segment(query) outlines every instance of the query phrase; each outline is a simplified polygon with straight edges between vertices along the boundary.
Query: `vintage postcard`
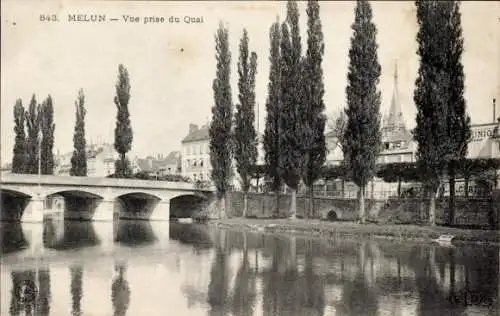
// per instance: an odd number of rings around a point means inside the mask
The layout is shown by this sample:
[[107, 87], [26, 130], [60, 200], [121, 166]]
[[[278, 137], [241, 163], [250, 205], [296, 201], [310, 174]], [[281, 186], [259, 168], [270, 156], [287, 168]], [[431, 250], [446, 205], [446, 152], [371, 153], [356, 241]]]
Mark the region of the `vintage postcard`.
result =
[[153, 1], [1, 0], [1, 36], [0, 315], [425, 315], [498, 315], [500, 308], [500, 1]]

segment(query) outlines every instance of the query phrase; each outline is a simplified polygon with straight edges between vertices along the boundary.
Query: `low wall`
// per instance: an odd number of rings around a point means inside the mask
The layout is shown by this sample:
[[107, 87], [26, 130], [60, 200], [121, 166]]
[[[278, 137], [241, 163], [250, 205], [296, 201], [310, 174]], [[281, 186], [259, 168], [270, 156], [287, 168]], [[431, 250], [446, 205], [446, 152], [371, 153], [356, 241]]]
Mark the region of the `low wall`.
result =
[[[314, 207], [314, 214], [309, 214], [308, 208], [309, 202], [309, 197], [301, 196], [297, 196], [297, 217], [308, 218], [317, 218], [326, 219], [329, 212], [334, 211], [336, 216], [340, 220], [356, 220], [358, 217], [359, 204], [357, 200], [353, 199], [349, 199], [328, 197], [316, 197], [313, 199]], [[283, 217], [288, 217], [291, 200], [291, 195], [280, 195], [279, 200], [279, 208], [277, 208], [277, 202], [276, 195], [272, 194], [264, 194], [248, 193], [248, 209], [247, 216], [260, 218]], [[230, 210], [228, 215], [235, 217], [242, 215], [244, 196], [242, 192], [230, 192], [229, 199]], [[377, 218], [379, 212], [386, 200], [370, 199], [366, 199], [365, 204], [367, 217], [373, 219]]]
[[[427, 223], [429, 199], [417, 198], [419, 199], [365, 199], [365, 207], [368, 220], [383, 223], [413, 224], [418, 223]], [[457, 198], [455, 204], [456, 213], [455, 220], [455, 225], [489, 227], [491, 222], [499, 223], [500, 201], [500, 191], [492, 198], [473, 199]], [[327, 197], [314, 197], [314, 214], [309, 214], [307, 210], [308, 202], [308, 197], [297, 196], [297, 217], [327, 219], [330, 212], [335, 212], [337, 220], [345, 220], [352, 221], [358, 219], [359, 205], [357, 199], [350, 199]], [[280, 195], [279, 208], [276, 207], [276, 196], [272, 194], [266, 194], [248, 193], [248, 209], [247, 216], [259, 218], [288, 217], [291, 199], [289, 195]], [[229, 192], [227, 201], [228, 217], [238, 217], [242, 215], [244, 196], [242, 192]], [[448, 224], [448, 199], [441, 199], [436, 202], [436, 224]]]

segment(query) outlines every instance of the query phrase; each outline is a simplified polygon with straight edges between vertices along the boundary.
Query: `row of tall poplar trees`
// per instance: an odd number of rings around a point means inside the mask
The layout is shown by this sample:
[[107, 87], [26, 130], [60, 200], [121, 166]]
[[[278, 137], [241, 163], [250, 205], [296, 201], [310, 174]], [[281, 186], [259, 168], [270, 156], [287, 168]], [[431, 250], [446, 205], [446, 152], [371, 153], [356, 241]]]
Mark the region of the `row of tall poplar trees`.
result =
[[[274, 189], [278, 191], [283, 181], [292, 190], [292, 202], [290, 208], [291, 217], [295, 219], [296, 209], [296, 191], [301, 180], [309, 186], [312, 199], [312, 184], [318, 179], [320, 167], [325, 163], [326, 149], [324, 133], [325, 121], [323, 96], [324, 90], [321, 64], [324, 50], [322, 29], [319, 14], [319, 5], [317, 1], [310, 0], [307, 4], [308, 26], [308, 47], [305, 57], [302, 54], [298, 7], [296, 1], [287, 1], [287, 20], [281, 24], [277, 21], [271, 28], [271, 67], [268, 90], [266, 127], [264, 137], [264, 148], [266, 155], [267, 174], [272, 179]], [[212, 122], [209, 129], [212, 172], [211, 177], [216, 187], [220, 203], [218, 207], [224, 215], [226, 195], [232, 176], [232, 160], [235, 159], [237, 169], [245, 196], [243, 215], [247, 212], [247, 195], [254, 166], [257, 158], [257, 137], [254, 125], [255, 117], [255, 81], [257, 58], [256, 52], [248, 53], [248, 33], [244, 30], [240, 45], [240, 53], [238, 65], [238, 75], [239, 101], [233, 123], [233, 108], [230, 81], [231, 54], [229, 50], [228, 30], [221, 24], [216, 34], [216, 56], [217, 64], [216, 77], [213, 82], [214, 102], [212, 109]]]
[[[34, 94], [27, 111], [24, 109], [21, 98], [17, 100], [14, 107], [15, 135], [15, 142], [13, 152], [12, 173], [21, 173], [34, 174], [38, 173], [39, 153], [40, 149], [40, 164], [41, 174], [53, 174], [54, 166], [53, 148], [54, 144], [54, 129], [55, 131], [53, 101], [50, 94], [42, 104], [38, 105]], [[120, 177], [129, 177], [132, 173], [130, 163], [126, 156], [126, 152], [130, 151], [133, 138], [133, 134], [128, 106], [130, 98], [130, 86], [128, 70], [121, 63], [118, 68], [118, 78], [115, 86], [116, 92], [114, 100], [117, 110], [114, 146], [120, 157], [115, 163], [115, 176]], [[73, 140], [73, 149], [70, 172], [70, 176], [87, 176], [87, 158], [85, 132], [85, 96], [82, 88], [80, 89], [75, 104], [75, 122]], [[39, 131], [41, 131], [41, 139], [39, 139]]]
[[13, 150], [12, 169], [12, 173], [37, 174], [52, 174], [54, 167], [53, 147], [54, 143], [54, 132], [55, 130], [53, 100], [50, 95], [39, 105], [34, 94], [31, 99], [27, 111], [24, 107], [21, 99], [18, 99], [14, 107], [14, 122], [15, 142]]
[[[270, 68], [266, 109], [267, 113], [264, 137], [264, 146], [267, 175], [277, 196], [277, 210], [279, 206], [279, 191], [283, 182], [291, 189], [292, 197], [290, 216], [295, 219], [296, 209], [296, 191], [301, 180], [310, 188], [309, 213], [314, 216], [312, 184], [318, 179], [326, 154], [324, 131], [325, 123], [323, 96], [324, 88], [321, 64], [324, 52], [323, 36], [317, 1], [310, 0], [307, 4], [308, 26], [307, 53], [302, 57], [297, 3], [291, 0], [287, 4], [287, 17], [284, 23], [277, 21], [270, 27]], [[464, 75], [461, 57], [463, 50], [463, 40], [458, 1], [424, 1], [416, 0], [417, 18], [419, 26], [417, 37], [420, 66], [414, 94], [414, 101], [417, 108], [416, 127], [412, 133], [418, 144], [417, 157], [418, 164], [424, 170], [422, 181], [430, 194], [429, 223], [435, 225], [435, 200], [439, 187], [443, 185], [446, 175], [450, 180], [450, 224], [454, 219], [454, 196], [455, 162], [465, 157], [470, 136], [470, 120], [463, 95], [464, 85]], [[382, 148], [380, 104], [381, 94], [378, 88], [381, 72], [377, 53], [376, 30], [371, 6], [368, 1], [357, 1], [349, 54], [346, 94], [345, 119], [339, 137], [344, 156], [344, 164], [348, 177], [358, 186], [359, 218], [362, 223], [366, 222], [365, 201], [365, 186], [374, 178], [377, 158]], [[210, 128], [212, 176], [220, 198], [225, 198], [231, 176], [232, 147], [237, 146], [236, 154], [238, 172], [247, 174], [251, 162], [255, 162], [254, 156], [244, 164], [240, 163], [242, 149], [253, 148], [254, 134], [247, 130], [232, 138], [232, 108], [230, 78], [230, 56], [227, 30], [221, 24], [216, 36], [217, 75], [213, 85], [215, 104], [212, 109], [213, 119]], [[245, 92], [241, 84], [245, 71], [239, 71], [240, 77], [240, 102], [252, 115], [247, 115], [245, 120], [239, 119], [236, 129], [243, 130], [240, 125], [253, 126], [253, 109], [255, 95], [252, 90], [250, 103], [245, 103], [241, 97]], [[241, 135], [252, 135], [247, 140]], [[240, 55], [249, 54], [240, 50]], [[249, 189], [243, 185], [245, 193]]]

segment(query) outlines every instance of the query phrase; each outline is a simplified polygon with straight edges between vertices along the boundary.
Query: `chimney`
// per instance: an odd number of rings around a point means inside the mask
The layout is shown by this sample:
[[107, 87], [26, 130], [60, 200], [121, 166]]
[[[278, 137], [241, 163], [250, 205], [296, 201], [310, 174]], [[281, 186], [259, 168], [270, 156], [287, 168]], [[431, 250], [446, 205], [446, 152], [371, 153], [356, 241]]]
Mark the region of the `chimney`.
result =
[[189, 124], [189, 132], [190, 134], [198, 130], [198, 126], [195, 124]]

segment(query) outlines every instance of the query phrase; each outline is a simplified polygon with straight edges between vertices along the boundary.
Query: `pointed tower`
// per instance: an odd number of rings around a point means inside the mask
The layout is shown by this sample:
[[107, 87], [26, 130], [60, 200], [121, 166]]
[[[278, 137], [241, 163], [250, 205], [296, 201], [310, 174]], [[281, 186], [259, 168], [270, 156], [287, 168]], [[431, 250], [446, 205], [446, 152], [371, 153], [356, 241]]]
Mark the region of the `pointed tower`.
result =
[[397, 62], [395, 62], [394, 77], [394, 86], [389, 111], [384, 119], [383, 130], [383, 134], [384, 142], [405, 142], [412, 138], [411, 136], [408, 130], [407, 130], [405, 121], [403, 115], [399, 98], [398, 79], [398, 73]]

